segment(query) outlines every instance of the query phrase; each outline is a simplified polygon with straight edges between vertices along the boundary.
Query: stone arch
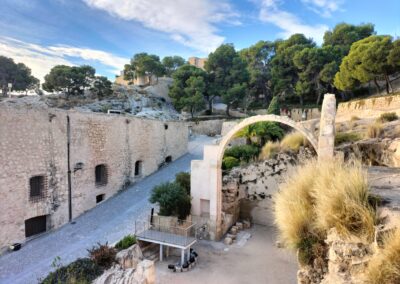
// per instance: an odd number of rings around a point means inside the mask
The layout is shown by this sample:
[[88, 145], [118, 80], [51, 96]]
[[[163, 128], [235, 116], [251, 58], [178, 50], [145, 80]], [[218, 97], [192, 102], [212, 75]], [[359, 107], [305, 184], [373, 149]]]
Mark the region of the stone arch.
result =
[[314, 134], [309, 130], [299, 123], [294, 121], [286, 116], [280, 116], [271, 114], [269, 115], [259, 115], [250, 117], [245, 119], [238, 124], [225, 135], [218, 145], [219, 149], [217, 158], [218, 164], [222, 163], [223, 155], [226, 147], [229, 143], [234, 137], [236, 133], [245, 127], [253, 124], [259, 122], [267, 122], [265, 121], [278, 122], [287, 125], [295, 129], [301, 133], [310, 143], [314, 149], [317, 154], [318, 152], [318, 143], [316, 138]]

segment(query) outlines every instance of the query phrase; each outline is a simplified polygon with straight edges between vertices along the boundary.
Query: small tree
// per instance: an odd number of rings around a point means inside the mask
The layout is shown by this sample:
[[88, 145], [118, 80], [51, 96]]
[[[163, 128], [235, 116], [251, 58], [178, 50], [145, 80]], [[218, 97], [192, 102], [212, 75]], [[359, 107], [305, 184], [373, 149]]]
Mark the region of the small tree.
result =
[[165, 72], [164, 66], [161, 64], [160, 59], [157, 55], [155, 55], [144, 53], [139, 53], [134, 55], [134, 56], [131, 60], [130, 64], [126, 64], [124, 68], [124, 80], [132, 80], [139, 77], [147, 75], [147, 76], [152, 77], [153, 75], [157, 77], [162, 76]]
[[162, 59], [162, 65], [164, 66], [165, 72], [167, 76], [171, 77], [174, 72], [181, 66], [185, 64], [185, 59], [179, 56], [167, 56]]
[[279, 100], [277, 96], [274, 96], [271, 101], [269, 105], [267, 110], [267, 114], [271, 114], [280, 115], [280, 109]]
[[112, 94], [112, 87], [111, 89], [112, 83], [106, 77], [102, 76], [96, 76], [92, 83], [91, 90], [99, 99], [101, 99], [108, 96]]
[[181, 187], [185, 189], [188, 195], [190, 195], [190, 173], [185, 172], [181, 172], [177, 174], [176, 173], [175, 179], [176, 183], [178, 183]]
[[152, 203], [158, 203], [160, 207], [159, 215], [164, 216], [175, 216], [183, 220], [190, 214], [191, 206], [191, 200], [185, 189], [181, 187], [178, 183], [174, 182], [167, 182], [153, 188], [153, 190], [149, 200]]

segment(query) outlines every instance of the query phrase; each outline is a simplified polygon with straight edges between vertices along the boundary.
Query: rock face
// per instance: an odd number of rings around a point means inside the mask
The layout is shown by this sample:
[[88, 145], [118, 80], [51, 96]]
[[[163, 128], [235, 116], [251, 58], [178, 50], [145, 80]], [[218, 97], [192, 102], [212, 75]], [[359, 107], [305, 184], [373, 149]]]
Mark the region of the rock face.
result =
[[117, 253], [116, 257], [116, 261], [118, 262], [121, 267], [125, 269], [130, 268], [136, 269], [137, 264], [141, 261], [143, 260], [143, 255], [141, 250], [138, 244], [136, 244], [126, 249], [121, 251]]
[[155, 269], [154, 262], [149, 260], [143, 260], [137, 264], [136, 269], [131, 268], [127, 269], [123, 269], [120, 265], [116, 265], [110, 269], [105, 271], [102, 275], [93, 282], [95, 284], [151, 284], [155, 283]]
[[228, 174], [223, 177], [223, 183], [222, 190], [223, 196], [222, 209], [224, 213], [225, 229], [229, 228], [240, 218], [244, 220], [252, 220], [254, 223], [267, 225], [272, 223], [272, 195], [278, 190], [279, 184], [283, 182], [286, 174], [299, 162], [308, 160], [314, 156], [314, 152], [308, 148], [301, 148], [299, 153], [290, 152], [286, 153], [279, 153], [275, 158], [256, 163], [250, 164], [244, 167], [233, 168]]

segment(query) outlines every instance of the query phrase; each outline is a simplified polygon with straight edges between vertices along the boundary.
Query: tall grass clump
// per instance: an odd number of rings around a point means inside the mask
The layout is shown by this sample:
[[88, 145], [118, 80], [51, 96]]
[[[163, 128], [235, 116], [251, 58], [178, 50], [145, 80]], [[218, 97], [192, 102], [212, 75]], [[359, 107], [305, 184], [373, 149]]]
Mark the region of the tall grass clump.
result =
[[341, 163], [337, 161], [324, 163], [319, 165], [318, 175], [313, 186], [312, 195], [315, 200], [315, 204], [314, 208], [316, 217], [316, 225], [320, 230], [325, 231], [335, 227], [339, 234], [346, 236], [355, 235], [366, 240], [371, 241], [374, 235], [375, 227], [375, 210], [370, 204], [370, 197], [366, 173], [359, 163]]
[[282, 139], [281, 144], [282, 149], [297, 151], [298, 151], [301, 146], [303, 146], [307, 145], [307, 139], [299, 132], [293, 132], [289, 134], [288, 134]]
[[380, 116], [377, 120], [380, 122], [390, 122], [398, 119], [399, 118], [397, 114], [394, 112], [387, 112], [380, 115]]
[[377, 138], [382, 136], [383, 132], [383, 124], [379, 122], [376, 122], [368, 126], [367, 130], [366, 135], [368, 138]]
[[262, 148], [260, 153], [259, 156], [259, 160], [263, 160], [272, 158], [280, 151], [280, 147], [279, 143], [270, 141], [268, 141]]
[[375, 254], [374, 254], [369, 263], [366, 270], [366, 283], [371, 284], [379, 284], [384, 283], [391, 284], [400, 283], [400, 230], [398, 227], [393, 233], [388, 235], [384, 240], [384, 247]]
[[312, 258], [313, 244], [317, 243], [322, 240], [321, 235], [316, 229], [313, 223], [315, 216], [313, 207], [314, 203], [312, 195], [312, 190], [315, 180], [315, 172], [317, 168], [316, 162], [313, 161], [303, 166], [297, 168], [295, 173], [288, 178], [282, 188], [275, 196], [274, 212], [276, 224], [280, 233], [280, 238], [287, 247], [299, 250], [299, 260], [304, 264], [308, 264]]
[[361, 136], [358, 134], [354, 132], [337, 132], [335, 136], [335, 145], [339, 145], [340, 144], [349, 142], [353, 142], [357, 141], [361, 139]]

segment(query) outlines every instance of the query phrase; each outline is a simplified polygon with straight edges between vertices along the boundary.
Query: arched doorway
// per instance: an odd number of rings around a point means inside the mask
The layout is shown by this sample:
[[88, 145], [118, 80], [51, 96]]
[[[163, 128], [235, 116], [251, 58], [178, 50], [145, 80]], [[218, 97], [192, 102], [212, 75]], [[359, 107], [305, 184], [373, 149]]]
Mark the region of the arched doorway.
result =
[[334, 138], [334, 125], [336, 110], [336, 101], [334, 95], [328, 94], [324, 97], [321, 113], [319, 140], [317, 140], [312, 130], [307, 128], [299, 122], [296, 122], [285, 116], [271, 115], [259, 115], [246, 118], [230, 130], [222, 139], [218, 145], [208, 145], [204, 147], [204, 153], [203, 160], [193, 160], [191, 164], [191, 184], [192, 206], [192, 217], [195, 222], [201, 225], [205, 224], [209, 231], [210, 239], [217, 239], [221, 238], [223, 233], [222, 228], [222, 171], [221, 169], [224, 152], [226, 147], [238, 131], [247, 126], [259, 122], [272, 121], [287, 125], [299, 131], [310, 143], [315, 150], [318, 156], [329, 158], [333, 156]]

